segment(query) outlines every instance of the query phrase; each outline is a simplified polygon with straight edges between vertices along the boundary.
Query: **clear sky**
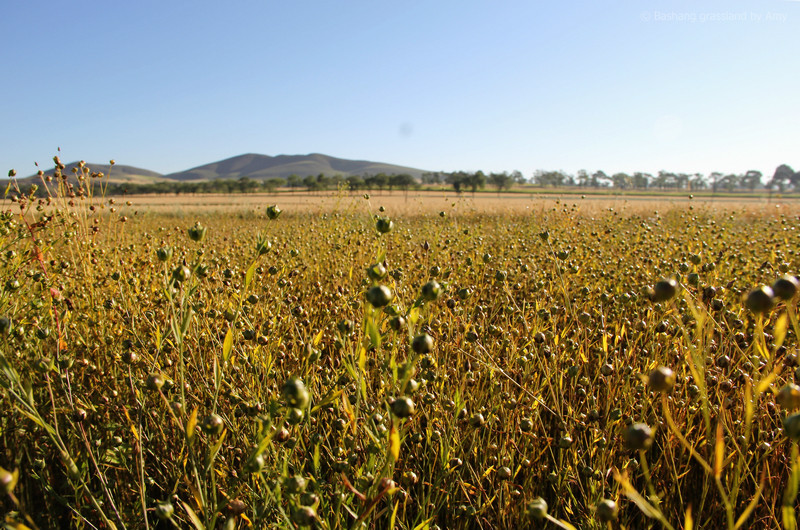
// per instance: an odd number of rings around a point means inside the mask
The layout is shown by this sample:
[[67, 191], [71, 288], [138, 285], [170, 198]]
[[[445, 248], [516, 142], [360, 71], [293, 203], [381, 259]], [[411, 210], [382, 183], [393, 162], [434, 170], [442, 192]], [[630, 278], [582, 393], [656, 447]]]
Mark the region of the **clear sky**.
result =
[[34, 161], [47, 168], [60, 145], [62, 161], [117, 162], [167, 173], [250, 152], [272, 155], [322, 153], [337, 157], [387, 162], [431, 170], [521, 171], [529, 178], [535, 169], [699, 172], [760, 170], [770, 176], [781, 162], [800, 170], [800, 0], [667, 1], [529, 0], [313, 0], [249, 1], [191, 0], [71, 1], [5, 0], [0, 3], [0, 96], [0, 169], [26, 175], [35, 172]]

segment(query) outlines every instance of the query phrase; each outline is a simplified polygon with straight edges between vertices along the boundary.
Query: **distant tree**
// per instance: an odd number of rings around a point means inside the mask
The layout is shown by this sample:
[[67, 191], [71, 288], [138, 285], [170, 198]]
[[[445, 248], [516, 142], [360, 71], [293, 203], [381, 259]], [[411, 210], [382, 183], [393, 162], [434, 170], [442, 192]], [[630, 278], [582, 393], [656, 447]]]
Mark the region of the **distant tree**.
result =
[[679, 173], [675, 175], [675, 181], [677, 189], [688, 189], [688, 184], [691, 178], [689, 174], [683, 173]]
[[647, 173], [639, 172], [635, 172], [631, 178], [631, 184], [633, 188], [638, 189], [645, 189], [649, 186], [650, 182], [653, 178], [651, 174]]
[[718, 188], [719, 182], [724, 178], [724, 174], [720, 172], [713, 172], [708, 176], [711, 180], [712, 193], [716, 193]]
[[510, 175], [514, 184], [521, 185], [525, 184], [526, 180], [522, 172], [518, 170], [514, 170]]
[[372, 177], [372, 181], [374, 186], [378, 188], [382, 193], [384, 189], [388, 186], [389, 182], [389, 178], [386, 174], [382, 173], [378, 173]]
[[355, 175], [350, 175], [346, 180], [350, 191], [357, 191], [363, 188], [365, 184], [364, 180], [361, 176]]
[[421, 175], [421, 182], [424, 184], [441, 184], [443, 181], [443, 174], [439, 172], [426, 172]]
[[389, 177], [390, 186], [395, 187], [404, 191], [407, 192], [412, 185], [416, 182], [412, 176], [408, 174], [397, 174]]
[[748, 170], [745, 174], [741, 179], [741, 184], [745, 187], [751, 192], [755, 190], [755, 188], [761, 185], [761, 180], [763, 175], [762, 172], [755, 170]]
[[471, 190], [474, 195], [478, 189], [484, 189], [486, 182], [486, 177], [484, 173], [480, 170], [475, 173], [469, 176], [467, 183]]
[[603, 186], [607, 186], [610, 182], [610, 178], [603, 170], [599, 170], [592, 174], [591, 179], [591, 186], [597, 188]]
[[723, 186], [728, 192], [733, 192], [739, 184], [741, 180], [741, 176], [734, 174], [727, 174], [720, 180], [719, 184]]
[[458, 193], [462, 193], [464, 187], [466, 187], [467, 180], [467, 174], [461, 171], [448, 173], [445, 178], [445, 182], [453, 186], [454, 190]]
[[331, 184], [331, 178], [327, 176], [323, 173], [319, 173], [316, 178], [317, 184], [317, 188], [322, 190], [326, 190], [330, 188]]
[[614, 174], [611, 178], [612, 186], [619, 189], [625, 189], [629, 187], [631, 182], [631, 177], [627, 174], [623, 172], [619, 172]]
[[303, 186], [303, 180], [297, 174], [292, 174], [288, 177], [287, 182], [288, 186], [294, 191], [294, 190]]
[[303, 178], [303, 184], [307, 189], [308, 193], [309, 192], [315, 191], [319, 189], [319, 184], [316, 176], [311, 175], [307, 175], [307, 176]]
[[269, 193], [274, 192], [277, 188], [285, 186], [287, 184], [287, 180], [280, 177], [272, 177], [274, 178], [269, 178], [263, 181], [262, 185]]
[[582, 169], [577, 172], [576, 177], [576, 182], [578, 186], [583, 187], [587, 187], [591, 182], [591, 177], [585, 169]]
[[488, 182], [497, 189], [498, 195], [501, 191], [511, 189], [511, 188], [515, 181], [514, 177], [513, 177], [506, 172], [498, 173], [489, 173]]
[[690, 181], [691, 189], [696, 190], [703, 189], [707, 188], [708, 185], [705, 178], [703, 174], [699, 173], [695, 173]]
[[552, 171], [538, 170], [534, 172], [533, 180], [535, 184], [544, 187], [559, 187], [564, 185], [568, 177], [563, 171]]
[[768, 185], [771, 188], [777, 187], [781, 193], [785, 191], [786, 185], [791, 183], [795, 188], [799, 180], [792, 168], [786, 164], [782, 164], [776, 168], [775, 172]]

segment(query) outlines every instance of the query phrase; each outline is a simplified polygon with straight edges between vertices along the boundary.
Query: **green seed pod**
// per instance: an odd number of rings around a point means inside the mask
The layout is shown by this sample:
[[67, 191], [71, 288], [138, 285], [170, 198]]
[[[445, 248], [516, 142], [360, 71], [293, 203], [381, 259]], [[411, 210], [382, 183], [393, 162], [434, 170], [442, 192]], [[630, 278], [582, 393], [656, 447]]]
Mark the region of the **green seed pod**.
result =
[[201, 242], [206, 238], [207, 228], [200, 225], [199, 221], [194, 226], [189, 228], [187, 232], [190, 239], [196, 242]]
[[252, 474], [260, 472], [263, 470], [265, 463], [264, 456], [259, 454], [252, 457], [246, 462], [244, 467], [244, 471]]
[[485, 419], [482, 413], [474, 413], [469, 419], [469, 423], [471, 427], [477, 428], [482, 427], [485, 423]]
[[179, 283], [183, 283], [191, 277], [191, 271], [186, 265], [182, 265], [177, 267], [173, 271], [172, 276], [175, 281]]
[[267, 207], [266, 211], [267, 215], [270, 220], [274, 220], [278, 218], [281, 214], [282, 210], [275, 205], [271, 205]]
[[415, 406], [413, 401], [407, 397], [401, 397], [394, 400], [391, 405], [391, 411], [393, 415], [399, 418], [407, 418], [414, 414], [415, 410]]
[[675, 383], [675, 373], [670, 369], [663, 366], [658, 367], [649, 374], [648, 385], [654, 390], [658, 392], [667, 392], [671, 390]]
[[618, 509], [616, 502], [610, 499], [602, 499], [597, 505], [595, 509], [595, 513], [598, 519], [602, 522], [609, 522], [617, 519]]
[[372, 287], [367, 291], [366, 296], [367, 301], [374, 307], [378, 308], [386, 306], [393, 300], [394, 296], [390, 289], [383, 285], [377, 285]]
[[169, 502], [168, 501], [161, 503], [157, 504], [155, 509], [155, 513], [158, 519], [166, 521], [172, 518], [174, 513], [174, 506]]
[[548, 506], [546, 502], [543, 498], [539, 497], [528, 503], [526, 511], [527, 515], [532, 518], [538, 520], [542, 520], [547, 516], [548, 510]]
[[748, 309], [755, 313], [766, 313], [770, 311], [774, 305], [774, 298], [775, 298], [773, 290], [767, 286], [760, 286], [749, 293], [745, 302]]
[[676, 281], [673, 279], [666, 279], [658, 282], [654, 285], [651, 300], [656, 303], [666, 301], [671, 299], [676, 295], [678, 286]]
[[316, 510], [310, 506], [301, 506], [292, 511], [292, 518], [293, 522], [301, 526], [309, 526], [316, 525], [318, 518]]
[[215, 414], [211, 414], [203, 418], [200, 422], [200, 427], [202, 431], [208, 435], [212, 435], [214, 436], [219, 435], [222, 431], [224, 427], [224, 422], [220, 415]]
[[652, 444], [653, 438], [651, 428], [645, 424], [641, 423], [634, 423], [627, 428], [624, 436], [627, 447], [634, 450], [643, 450], [648, 449]]
[[294, 377], [292, 377], [285, 382], [282, 389], [282, 395], [288, 406], [293, 408], [302, 409], [307, 408], [310, 398], [309, 393], [301, 379]]
[[440, 296], [442, 291], [441, 287], [439, 283], [433, 280], [431, 280], [423, 285], [421, 291], [421, 295], [424, 301], [433, 301], [437, 300]]
[[156, 392], [160, 390], [164, 386], [165, 380], [164, 376], [159, 373], [154, 373], [147, 376], [146, 382], [146, 388], [152, 391]]
[[800, 413], [795, 413], [786, 417], [783, 421], [784, 430], [789, 438], [795, 442], [800, 441]]
[[393, 230], [394, 224], [389, 218], [385, 217], [378, 217], [376, 221], [376, 229], [380, 234], [384, 234], [388, 233]]
[[304, 412], [302, 409], [294, 408], [290, 408], [288, 413], [286, 417], [286, 421], [291, 425], [297, 425], [303, 420], [304, 416]]
[[412, 344], [411, 344], [413, 351], [418, 354], [423, 355], [431, 352], [434, 344], [431, 336], [425, 333], [413, 337]]
[[156, 252], [157, 257], [159, 261], [164, 262], [168, 261], [173, 255], [173, 249], [170, 247], [162, 247], [164, 248], [159, 248]]
[[12, 328], [12, 323], [11, 319], [6, 316], [2, 316], [0, 319], [0, 335], [7, 335], [11, 332]]
[[792, 300], [800, 287], [800, 283], [796, 277], [787, 275], [780, 278], [773, 283], [772, 288], [775, 297], [785, 301]]
[[299, 494], [304, 492], [306, 488], [307, 484], [306, 479], [298, 475], [289, 477], [285, 477], [282, 482], [283, 490], [290, 494]]
[[789, 383], [782, 388], [778, 393], [776, 398], [781, 407], [790, 411], [800, 408], [800, 386], [792, 383]]
[[367, 274], [370, 279], [374, 281], [379, 281], [386, 277], [387, 273], [386, 269], [382, 263], [376, 263], [367, 268]]

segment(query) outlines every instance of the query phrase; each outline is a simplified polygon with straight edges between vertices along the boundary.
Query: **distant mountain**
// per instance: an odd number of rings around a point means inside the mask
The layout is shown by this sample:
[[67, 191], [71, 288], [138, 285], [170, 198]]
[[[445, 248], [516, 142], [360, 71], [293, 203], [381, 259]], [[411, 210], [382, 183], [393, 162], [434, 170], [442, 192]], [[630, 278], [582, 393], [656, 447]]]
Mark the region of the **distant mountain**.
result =
[[344, 176], [381, 173], [390, 174], [408, 173], [418, 180], [425, 171], [408, 167], [371, 161], [342, 159], [315, 153], [307, 155], [286, 155], [270, 156], [258, 154], [245, 154], [175, 173], [164, 175], [163, 178], [183, 181], [194, 180], [237, 179], [243, 177], [260, 180], [279, 177], [286, 178], [293, 174], [303, 177], [323, 173], [329, 177], [340, 173]]
[[[91, 173], [102, 173], [108, 177], [108, 181], [112, 183], [120, 183], [145, 184], [165, 180], [161, 173], [126, 165], [114, 164], [116, 165], [86, 163], [85, 166], [89, 168]], [[71, 168], [79, 168], [79, 162], [75, 162], [65, 164], [66, 168], [61, 172], [70, 176], [70, 180], [74, 180], [74, 175]], [[35, 183], [38, 179], [37, 175], [32, 175], [23, 179], [18, 179], [22, 182], [31, 180]], [[54, 169], [50, 168], [44, 172], [46, 176], [50, 176], [54, 175]]]

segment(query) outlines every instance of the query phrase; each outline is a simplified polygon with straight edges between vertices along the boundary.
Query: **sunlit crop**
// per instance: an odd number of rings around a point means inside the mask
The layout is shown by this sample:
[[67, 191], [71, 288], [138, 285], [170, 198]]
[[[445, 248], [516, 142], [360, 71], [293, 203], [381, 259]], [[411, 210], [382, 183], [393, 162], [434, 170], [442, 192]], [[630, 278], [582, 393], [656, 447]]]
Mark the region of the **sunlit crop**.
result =
[[677, 206], [664, 211], [582, 210], [580, 205], [553, 201], [530, 213], [483, 214], [459, 210], [401, 215], [379, 210], [380, 197], [346, 197], [342, 208], [319, 214], [265, 203], [258, 213], [147, 214], [102, 195], [102, 177], [81, 166], [72, 185], [58, 174], [27, 196], [9, 191], [0, 221], [0, 400], [0, 491], [7, 524], [43, 528], [400, 528], [625, 527], [794, 528], [800, 432], [800, 387], [796, 386], [799, 219], [785, 208], [759, 212]]

